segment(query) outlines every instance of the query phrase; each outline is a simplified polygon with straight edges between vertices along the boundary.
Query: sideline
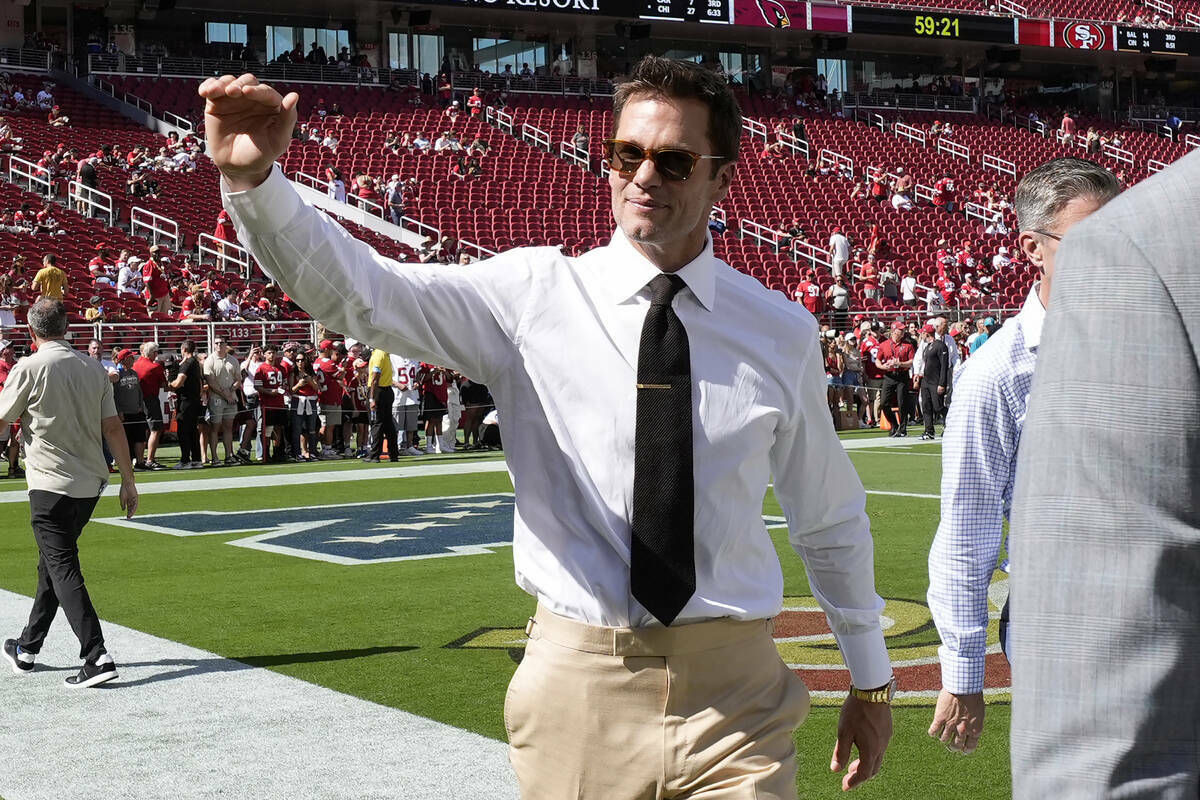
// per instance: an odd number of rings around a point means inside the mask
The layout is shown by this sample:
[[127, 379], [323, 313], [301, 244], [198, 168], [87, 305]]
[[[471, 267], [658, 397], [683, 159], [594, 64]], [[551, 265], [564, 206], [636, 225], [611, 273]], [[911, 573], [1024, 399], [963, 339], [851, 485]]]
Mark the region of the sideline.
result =
[[[61, 682], [78, 667], [78, 646], [63, 615], [58, 615], [37, 668], [30, 676], [15, 676], [6, 661], [0, 661], [0, 692], [4, 699], [4, 725], [0, 727], [0, 795], [9, 800], [50, 800], [104, 796], [134, 800], [241, 798], [292, 800], [296, 798], [397, 798], [431, 800], [462, 797], [516, 800], [518, 794], [503, 742], [105, 621], [106, 642], [118, 663], [120, 679], [98, 689], [70, 691]], [[0, 589], [0, 630], [6, 638], [21, 630], [32, 600]]]
[[[194, 478], [137, 483], [139, 494], [145, 495], [241, 488], [271, 488], [287, 484], [293, 476], [298, 484], [349, 482], [435, 476], [508, 472], [504, 460], [482, 461], [473, 460], [458, 462], [450, 461], [422, 464], [418, 462], [402, 463], [394, 467], [366, 468], [359, 470], [329, 470], [314, 472], [297, 472], [237, 477], [236, 467], [213, 471], [229, 477]], [[912, 446], [913, 442], [908, 439], [894, 439], [881, 437], [841, 440], [846, 451]], [[0, 491], [0, 504], [28, 502], [27, 490]], [[119, 482], [112, 482], [106, 489], [103, 496], [114, 497], [119, 494]], [[937, 497], [934, 495], [910, 495], [916, 497]]]

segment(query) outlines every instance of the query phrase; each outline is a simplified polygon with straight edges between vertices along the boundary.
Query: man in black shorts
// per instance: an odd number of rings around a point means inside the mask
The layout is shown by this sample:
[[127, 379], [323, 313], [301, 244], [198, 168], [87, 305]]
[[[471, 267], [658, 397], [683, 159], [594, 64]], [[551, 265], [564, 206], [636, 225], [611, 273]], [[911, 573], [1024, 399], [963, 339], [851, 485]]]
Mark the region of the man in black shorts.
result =
[[150, 469], [143, 460], [145, 444], [148, 431], [145, 401], [139, 376], [132, 368], [138, 352], [130, 349], [122, 349], [117, 356], [118, 379], [114, 387], [114, 400], [117, 412], [123, 426], [129, 450], [133, 456], [135, 469], [143, 470]]

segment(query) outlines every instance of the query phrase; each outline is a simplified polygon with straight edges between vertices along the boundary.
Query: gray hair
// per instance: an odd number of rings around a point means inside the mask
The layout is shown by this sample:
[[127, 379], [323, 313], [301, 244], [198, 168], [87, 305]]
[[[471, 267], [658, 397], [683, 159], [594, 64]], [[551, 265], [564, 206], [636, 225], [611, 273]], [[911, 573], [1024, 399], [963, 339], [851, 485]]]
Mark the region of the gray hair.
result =
[[158, 353], [159, 347], [157, 343], [152, 341], [147, 341], [142, 344], [140, 349], [143, 357], [149, 358]]
[[1121, 192], [1120, 183], [1112, 172], [1090, 161], [1074, 157], [1064, 157], [1051, 160], [1028, 172], [1017, 186], [1013, 204], [1018, 221], [1018, 229], [1022, 231], [1047, 230], [1054, 226], [1057, 216], [1074, 198], [1091, 198], [1102, 206]]
[[27, 321], [34, 334], [39, 338], [46, 340], [61, 338], [66, 335], [68, 318], [66, 309], [61, 301], [46, 298], [42, 298], [33, 304], [28, 310]]

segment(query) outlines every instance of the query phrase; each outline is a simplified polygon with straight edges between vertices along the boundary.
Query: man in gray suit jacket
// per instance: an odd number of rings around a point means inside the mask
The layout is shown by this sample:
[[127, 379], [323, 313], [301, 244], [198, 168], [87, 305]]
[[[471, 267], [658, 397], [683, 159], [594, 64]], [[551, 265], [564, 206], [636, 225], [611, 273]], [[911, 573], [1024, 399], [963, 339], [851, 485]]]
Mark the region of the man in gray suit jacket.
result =
[[1013, 555], [1011, 651], [1013, 655], [1012, 769], [1015, 799], [1196, 799], [1200, 791], [1200, 369], [1200, 153], [1194, 153], [1132, 189], [1071, 230], [1062, 243], [1018, 463], [1012, 526], [1018, 542]]

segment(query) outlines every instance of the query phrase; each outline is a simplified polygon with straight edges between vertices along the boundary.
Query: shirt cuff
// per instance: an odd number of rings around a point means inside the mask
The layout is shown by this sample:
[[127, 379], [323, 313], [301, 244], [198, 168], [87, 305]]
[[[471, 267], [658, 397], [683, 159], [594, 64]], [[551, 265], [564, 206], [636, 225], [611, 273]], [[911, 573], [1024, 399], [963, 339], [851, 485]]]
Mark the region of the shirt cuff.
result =
[[842, 634], [836, 637], [844, 660], [850, 672], [853, 685], [857, 688], [867, 690], [878, 688], [888, 683], [892, 676], [893, 672], [881, 629], [877, 629], [860, 633]]
[[271, 234], [280, 232], [293, 220], [304, 203], [277, 163], [267, 180], [255, 188], [238, 192], [231, 192], [222, 176], [220, 184], [223, 204], [248, 232], [255, 234]]
[[942, 686], [944, 690], [956, 695], [981, 693], [984, 689], [985, 667], [985, 657], [966, 657], [950, 651], [944, 644], [938, 650], [941, 667]]

